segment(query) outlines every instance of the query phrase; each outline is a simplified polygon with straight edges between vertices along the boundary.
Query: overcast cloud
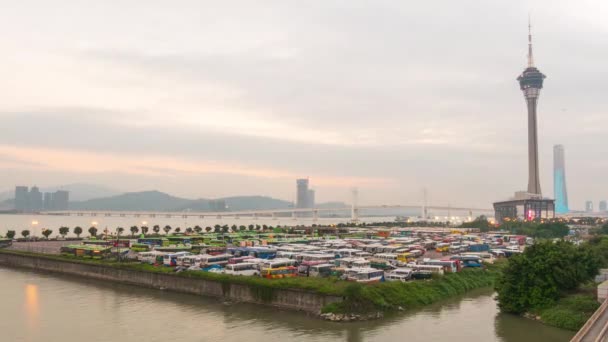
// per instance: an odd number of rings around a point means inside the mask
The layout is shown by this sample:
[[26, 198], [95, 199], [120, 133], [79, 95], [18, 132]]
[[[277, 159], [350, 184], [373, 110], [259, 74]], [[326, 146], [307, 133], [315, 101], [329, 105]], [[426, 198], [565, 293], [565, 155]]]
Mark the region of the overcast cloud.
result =
[[423, 186], [428, 189], [431, 203], [490, 207], [493, 200], [504, 199], [527, 186], [526, 115], [524, 101], [515, 79], [525, 65], [528, 13], [532, 12], [536, 63], [547, 76], [539, 107], [541, 178], [544, 195], [552, 196], [552, 145], [565, 144], [570, 207], [581, 208], [585, 200], [608, 199], [607, 119], [606, 96], [608, 73], [608, 4], [598, 1], [309, 1], [93, 1], [1, 1], [0, 26], [0, 191], [21, 184], [47, 186], [79, 182], [95, 183], [127, 191], [156, 189], [187, 197], [213, 197], [259, 193], [293, 201], [296, 177], [310, 177], [319, 201], [349, 200], [348, 188], [359, 186], [361, 204], [420, 203]]

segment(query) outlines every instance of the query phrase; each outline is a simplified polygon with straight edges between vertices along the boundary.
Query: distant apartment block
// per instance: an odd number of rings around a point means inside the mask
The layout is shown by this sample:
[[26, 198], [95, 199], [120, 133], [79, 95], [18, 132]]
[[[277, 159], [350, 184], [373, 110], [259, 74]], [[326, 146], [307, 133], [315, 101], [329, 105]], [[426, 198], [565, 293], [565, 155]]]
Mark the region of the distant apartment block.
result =
[[68, 210], [69, 192], [61, 190], [53, 192], [41, 192], [37, 186], [33, 186], [31, 189], [26, 186], [16, 186], [15, 191], [15, 210], [22, 212], [37, 212], [45, 210]]
[[296, 208], [314, 208], [315, 204], [315, 191], [309, 188], [309, 179], [297, 179], [296, 182], [297, 187], [296, 190]]
[[608, 204], [606, 200], [603, 200], [599, 202], [599, 211], [602, 212], [608, 212]]
[[588, 212], [593, 212], [594, 210], [593, 206], [593, 202], [591, 201], [586, 201], [585, 206], [585, 211]]

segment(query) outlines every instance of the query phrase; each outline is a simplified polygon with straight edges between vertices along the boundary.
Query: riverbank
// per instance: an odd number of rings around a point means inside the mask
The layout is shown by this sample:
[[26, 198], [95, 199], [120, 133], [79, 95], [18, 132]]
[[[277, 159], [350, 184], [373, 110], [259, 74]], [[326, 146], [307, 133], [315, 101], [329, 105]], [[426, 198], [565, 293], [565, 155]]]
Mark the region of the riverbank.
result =
[[422, 307], [457, 295], [461, 295], [471, 290], [486, 287], [492, 287], [502, 265], [496, 265], [487, 265], [485, 269], [466, 269], [460, 272], [439, 276], [427, 281], [403, 282], [389, 282], [366, 285], [355, 283], [345, 288], [343, 294], [345, 300], [332, 303], [323, 308], [323, 313], [341, 314], [401, 311]]
[[171, 268], [157, 267], [146, 264], [87, 259], [54, 255], [39, 254], [21, 251], [0, 250], [0, 265], [33, 269], [73, 275], [172, 291], [223, 298], [232, 301], [267, 305], [319, 315], [325, 319], [337, 321], [346, 321], [376, 318], [382, 317], [385, 312], [406, 310], [430, 304], [449, 297], [465, 293], [470, 290], [493, 285], [499, 266], [493, 265], [486, 269], [469, 269], [429, 280], [403, 283], [399, 282], [391, 282], [366, 285], [343, 281], [333, 278], [292, 278], [271, 280], [257, 277], [234, 276], [205, 272], [174, 272]]
[[554, 304], [550, 306], [542, 308], [535, 308], [524, 314], [524, 317], [535, 320], [547, 325], [572, 331], [579, 331], [583, 326], [600, 306], [594, 294], [592, 293], [577, 293], [564, 296]]

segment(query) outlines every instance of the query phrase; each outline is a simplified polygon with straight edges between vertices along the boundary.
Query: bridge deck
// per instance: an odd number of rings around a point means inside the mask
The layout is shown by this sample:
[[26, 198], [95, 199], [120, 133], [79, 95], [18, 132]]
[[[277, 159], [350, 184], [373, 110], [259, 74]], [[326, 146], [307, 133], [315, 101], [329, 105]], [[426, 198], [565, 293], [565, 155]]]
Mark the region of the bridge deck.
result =
[[595, 342], [608, 341], [607, 337], [608, 333], [608, 298], [602, 304], [576, 335], [571, 339], [571, 342]]

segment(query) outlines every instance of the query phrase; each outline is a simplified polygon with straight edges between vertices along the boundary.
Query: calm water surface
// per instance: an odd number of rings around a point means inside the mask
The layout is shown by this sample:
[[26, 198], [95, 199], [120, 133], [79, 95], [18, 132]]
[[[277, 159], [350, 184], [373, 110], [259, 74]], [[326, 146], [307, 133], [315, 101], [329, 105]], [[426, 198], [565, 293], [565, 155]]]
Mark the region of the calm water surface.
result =
[[[83, 236], [88, 236], [87, 231], [94, 221], [100, 232], [107, 228], [114, 233], [116, 227], [124, 227], [128, 233], [128, 228], [134, 225], [139, 226], [146, 225], [151, 228], [155, 225], [162, 227], [169, 224], [172, 228], [181, 227], [183, 232], [186, 227], [193, 227], [198, 225], [204, 228], [208, 226], [213, 228], [216, 224], [225, 225], [245, 225], [254, 224], [275, 226], [280, 225], [302, 225], [323, 224], [328, 225], [349, 222], [351, 218], [319, 218], [317, 222], [309, 218], [299, 218], [295, 219], [282, 217], [276, 219], [266, 218], [253, 219], [244, 217], [239, 219], [232, 217], [227, 217], [220, 219], [213, 217], [207, 217], [203, 218], [195, 217], [184, 218], [180, 217], [148, 217], [144, 215], [137, 217], [73, 216], [40, 215], [26, 214], [1, 214], [0, 219], [0, 235], [5, 235], [7, 230], [16, 230], [17, 237], [21, 237], [21, 231], [27, 229], [31, 231], [32, 235], [41, 236], [42, 229], [53, 229], [53, 236], [59, 234], [59, 227], [66, 226], [70, 228], [70, 236], [74, 236], [72, 229], [76, 226], [83, 227]], [[364, 222], [373, 222], [394, 221], [395, 216], [384, 217], [360, 218]], [[31, 222], [36, 222], [35, 226]]]
[[574, 333], [545, 326], [532, 321], [513, 316], [499, 314], [490, 289], [483, 289], [416, 311], [398, 315], [379, 321], [339, 324], [314, 319], [302, 314], [248, 304], [225, 304], [218, 300], [136, 287], [103, 283], [71, 277], [0, 268], [0, 341], [48, 342], [145, 341], [294, 341], [443, 341], [457, 342], [486, 341], [568, 341]]

